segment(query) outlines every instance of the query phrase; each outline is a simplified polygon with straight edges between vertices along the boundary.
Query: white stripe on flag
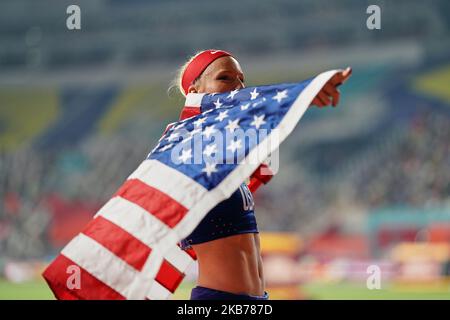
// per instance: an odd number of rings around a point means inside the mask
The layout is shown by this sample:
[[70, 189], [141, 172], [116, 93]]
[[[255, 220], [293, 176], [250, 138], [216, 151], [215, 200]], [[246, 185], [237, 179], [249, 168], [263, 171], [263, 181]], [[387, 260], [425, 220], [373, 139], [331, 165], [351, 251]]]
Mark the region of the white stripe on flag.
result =
[[[99, 211], [97, 214], [114, 223], [148, 246], [153, 250], [157, 246], [163, 252], [169, 251], [178, 241], [177, 236], [172, 229], [167, 226], [157, 218], [139, 206], [121, 197], [114, 197], [107, 202]], [[171, 239], [171, 241], [166, 240]]]
[[187, 253], [183, 250], [177, 245], [175, 245], [165, 255], [166, 260], [176, 268], [183, 273], [187, 272], [186, 271], [191, 265], [195, 260]]
[[186, 99], [185, 106], [190, 107], [199, 107], [201, 106], [201, 102], [205, 94], [203, 93], [189, 93], [186, 97]]
[[174, 232], [158, 219], [137, 205], [127, 200], [120, 197], [114, 197], [97, 213], [104, 218], [119, 226], [133, 236], [141, 241], [152, 249], [152, 255], [156, 249], [161, 252], [165, 252], [164, 257], [175, 267], [179, 270], [184, 273], [194, 260], [183, 250], [178, 245], [165, 241], [161, 241], [162, 238], [170, 236], [175, 242], [177, 237]]
[[170, 297], [172, 293], [163, 286], [156, 281], [152, 281], [151, 287], [147, 296], [150, 300], [166, 300]]
[[[152, 250], [152, 251], [149, 257], [143, 267], [142, 271], [140, 275], [141, 277], [141, 281], [146, 284], [147, 289], [145, 295], [147, 298], [149, 291], [150, 293], [154, 282], [156, 282], [155, 278], [159, 271], [163, 261], [163, 258], [159, 251], [157, 247]], [[168, 289], [163, 288], [166, 290]]]
[[145, 295], [146, 287], [139, 281], [139, 272], [135, 271], [132, 267], [94, 240], [83, 234], [79, 234], [60, 252], [69, 259], [73, 261], [80, 267], [128, 299], [142, 299]]
[[161, 191], [168, 195], [188, 209], [192, 207], [206, 194], [208, 190], [194, 180], [173, 168], [166, 165], [157, 160], [150, 159], [152, 160], [144, 160], [141, 164], [128, 178], [129, 179], [137, 178], [148, 185]]

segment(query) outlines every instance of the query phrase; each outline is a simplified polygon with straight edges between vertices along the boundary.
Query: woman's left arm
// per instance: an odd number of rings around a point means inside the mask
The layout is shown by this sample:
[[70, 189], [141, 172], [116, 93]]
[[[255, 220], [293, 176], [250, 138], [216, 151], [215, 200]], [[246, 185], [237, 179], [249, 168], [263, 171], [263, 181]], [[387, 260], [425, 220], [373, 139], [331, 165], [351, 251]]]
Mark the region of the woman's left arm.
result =
[[[340, 93], [337, 87], [342, 84], [350, 77], [352, 70], [349, 66], [347, 69], [334, 75], [327, 83], [317, 95], [313, 101], [311, 105], [315, 105], [320, 108], [332, 104], [333, 107], [337, 106], [340, 97]], [[250, 181], [248, 185], [249, 189], [254, 193], [261, 185], [266, 184], [270, 181], [273, 176], [273, 174], [267, 164], [262, 163], [257, 169], [250, 177]]]

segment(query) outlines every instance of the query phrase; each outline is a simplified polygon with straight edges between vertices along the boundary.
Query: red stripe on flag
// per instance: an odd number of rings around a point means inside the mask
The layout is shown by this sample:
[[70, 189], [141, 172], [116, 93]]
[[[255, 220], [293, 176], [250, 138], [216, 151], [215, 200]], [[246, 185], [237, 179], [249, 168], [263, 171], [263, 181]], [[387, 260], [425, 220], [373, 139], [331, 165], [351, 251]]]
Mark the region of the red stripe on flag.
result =
[[185, 216], [188, 210], [182, 205], [172, 198], [159, 190], [148, 185], [137, 179], [129, 179], [122, 185], [116, 193], [115, 196], [119, 196], [140, 206], [163, 222], [168, 226], [172, 228]]
[[192, 117], [201, 113], [200, 108], [200, 106], [185, 106], [182, 110], [179, 119], [180, 120], [186, 119]]
[[184, 274], [182, 273], [166, 260], [165, 259], [162, 263], [157, 275], [155, 279], [157, 281], [167, 289], [171, 292], [174, 293], [177, 288], [183, 279], [184, 278]]
[[[193, 260], [197, 260], [197, 256], [193, 248], [191, 247], [189, 248], [182, 249], [184, 248], [181, 249], [184, 250]], [[176, 244], [181, 248], [181, 247], [180, 243]]]
[[120, 258], [136, 269], [140, 271], [146, 262], [148, 257], [151, 252], [151, 248], [117, 225], [106, 219], [101, 216], [98, 216], [88, 224], [82, 233], [96, 241]]
[[[44, 270], [43, 276], [52, 290], [56, 298], [60, 300], [73, 300], [77, 299], [98, 300], [124, 300], [125, 298], [115, 290], [93, 276], [74, 262], [61, 254]], [[76, 271], [74, 271], [68, 268], [74, 266], [79, 267], [79, 289], [69, 289], [67, 285], [68, 283], [75, 284]]]

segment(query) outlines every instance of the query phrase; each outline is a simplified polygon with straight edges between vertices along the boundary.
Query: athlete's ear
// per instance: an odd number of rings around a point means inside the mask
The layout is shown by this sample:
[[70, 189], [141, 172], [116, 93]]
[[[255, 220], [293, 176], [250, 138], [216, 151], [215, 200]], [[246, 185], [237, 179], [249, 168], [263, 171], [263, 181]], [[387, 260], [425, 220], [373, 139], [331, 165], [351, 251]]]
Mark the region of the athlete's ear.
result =
[[194, 84], [191, 84], [188, 88], [188, 93], [197, 93], [197, 90]]

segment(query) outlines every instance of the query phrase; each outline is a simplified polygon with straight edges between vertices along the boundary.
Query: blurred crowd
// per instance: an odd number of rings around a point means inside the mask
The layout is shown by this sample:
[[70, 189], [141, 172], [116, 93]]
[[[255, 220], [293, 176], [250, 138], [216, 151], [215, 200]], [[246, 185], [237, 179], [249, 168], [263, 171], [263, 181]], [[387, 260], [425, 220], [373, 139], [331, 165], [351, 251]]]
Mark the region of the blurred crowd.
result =
[[257, 195], [258, 215], [264, 228], [270, 230], [285, 230], [305, 232], [309, 229], [313, 232], [335, 222], [336, 216], [343, 215], [354, 210], [368, 212], [379, 207], [429, 208], [450, 206], [450, 118], [446, 113], [421, 112], [412, 117], [409, 121], [382, 133], [384, 137], [369, 145], [370, 150], [348, 156], [325, 150], [315, 155], [312, 162], [320, 162], [324, 156], [334, 161], [339, 157], [352, 164], [343, 166], [330, 173], [318, 176], [310, 172], [300, 159], [282, 166], [272, 186], [262, 189], [262, 193]]
[[377, 163], [371, 163], [353, 182], [362, 201], [371, 206], [384, 206], [407, 205], [420, 207], [438, 205], [444, 202], [450, 202], [450, 118], [445, 115], [430, 112], [425, 114], [418, 114], [408, 123], [403, 132], [404, 138], [377, 159]]

